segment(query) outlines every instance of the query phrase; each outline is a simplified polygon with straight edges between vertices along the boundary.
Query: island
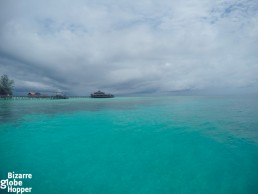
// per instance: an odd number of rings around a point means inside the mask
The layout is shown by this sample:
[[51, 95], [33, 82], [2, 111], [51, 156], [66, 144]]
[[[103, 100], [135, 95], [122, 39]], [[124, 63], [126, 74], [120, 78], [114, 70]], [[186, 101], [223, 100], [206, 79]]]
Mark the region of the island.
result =
[[95, 92], [91, 94], [91, 98], [112, 98], [115, 96], [112, 94], [107, 94], [101, 91], [96, 91], [98, 92]]

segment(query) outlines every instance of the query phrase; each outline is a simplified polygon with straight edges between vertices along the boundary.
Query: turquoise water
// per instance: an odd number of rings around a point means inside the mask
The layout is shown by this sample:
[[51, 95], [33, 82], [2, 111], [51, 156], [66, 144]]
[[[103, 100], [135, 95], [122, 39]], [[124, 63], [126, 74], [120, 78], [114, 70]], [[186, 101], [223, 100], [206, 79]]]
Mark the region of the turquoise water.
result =
[[244, 193], [252, 194], [258, 193], [258, 97], [139, 97], [104, 99], [35, 100], [0, 100], [0, 179], [7, 178], [7, 172], [26, 173], [33, 173], [33, 178], [25, 183], [32, 188], [32, 193], [43, 194], [76, 193], [155, 194], [178, 193], [229, 194]]

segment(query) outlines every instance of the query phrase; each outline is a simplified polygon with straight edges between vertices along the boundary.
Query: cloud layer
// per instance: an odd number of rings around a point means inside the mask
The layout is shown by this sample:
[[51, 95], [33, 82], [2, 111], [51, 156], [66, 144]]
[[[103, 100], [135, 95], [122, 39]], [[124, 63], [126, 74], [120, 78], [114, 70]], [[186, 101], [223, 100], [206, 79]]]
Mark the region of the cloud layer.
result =
[[36, 90], [41, 91], [52, 91], [63, 90], [70, 94], [77, 94], [86, 95], [95, 90], [101, 89], [119, 94], [134, 93], [155, 93], [185, 90], [195, 90], [225, 88], [258, 88], [258, 2], [254, 0], [241, 0], [201, 1], [197, 0], [177, 1], [166, 0], [156, 1], [152, 0], [134, 1], [121, 1], [109, 0], [87, 1], [83, 0], [35, 1], [2, 0], [0, 4], [0, 74], [7, 74], [16, 81], [16, 91]]

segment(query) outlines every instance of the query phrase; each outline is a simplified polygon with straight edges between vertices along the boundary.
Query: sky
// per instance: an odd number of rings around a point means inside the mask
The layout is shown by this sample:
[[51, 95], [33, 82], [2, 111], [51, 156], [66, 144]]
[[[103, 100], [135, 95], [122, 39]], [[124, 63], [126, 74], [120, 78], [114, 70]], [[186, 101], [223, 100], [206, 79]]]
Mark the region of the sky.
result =
[[6, 74], [15, 81], [15, 88], [14, 93], [18, 94], [30, 91], [51, 92], [62, 91], [70, 95], [88, 95], [92, 92], [100, 90], [116, 94], [158, 94], [185, 91], [227, 91], [231, 90], [242, 91], [258, 91], [258, 0], [252, 0], [147, 0], [72, 0], [0, 0], [0, 74]]

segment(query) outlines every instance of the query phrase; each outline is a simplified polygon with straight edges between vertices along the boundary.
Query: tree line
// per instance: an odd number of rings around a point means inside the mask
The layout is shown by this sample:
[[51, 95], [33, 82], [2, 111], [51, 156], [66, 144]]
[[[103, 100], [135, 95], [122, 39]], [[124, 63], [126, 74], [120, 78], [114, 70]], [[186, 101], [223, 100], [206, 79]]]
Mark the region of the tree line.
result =
[[10, 78], [6, 75], [2, 75], [0, 79], [0, 96], [12, 96], [12, 92], [14, 87], [14, 81], [9, 79]]

